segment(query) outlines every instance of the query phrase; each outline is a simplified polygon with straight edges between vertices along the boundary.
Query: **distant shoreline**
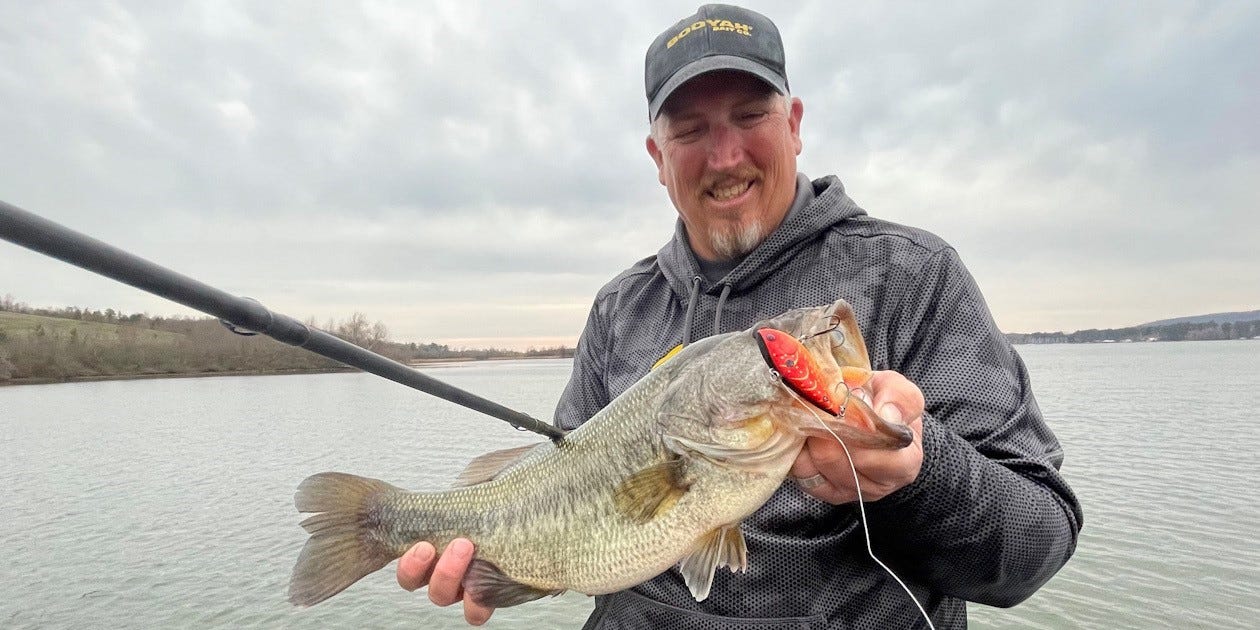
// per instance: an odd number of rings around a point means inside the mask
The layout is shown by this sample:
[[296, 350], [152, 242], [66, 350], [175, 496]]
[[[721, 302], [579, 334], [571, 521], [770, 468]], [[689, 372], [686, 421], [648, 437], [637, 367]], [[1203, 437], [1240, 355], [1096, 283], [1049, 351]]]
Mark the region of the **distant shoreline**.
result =
[[1006, 333], [1011, 345], [1088, 345], [1166, 343], [1199, 342], [1224, 341], [1258, 341], [1260, 337], [1237, 338], [1227, 339], [1178, 339], [1174, 340], [1164, 339], [1145, 339], [1141, 340], [1129, 339], [1106, 339], [1083, 341], [1044, 340], [1040, 341], [1011, 339], [1015, 336], [1027, 336], [1023, 333]]
[[57, 378], [37, 377], [0, 380], [0, 387], [8, 386], [27, 385], [60, 384], [84, 382], [180, 378], [195, 378], [225, 376], [249, 376], [296, 375], [347, 372], [359, 371], [353, 368], [331, 367], [327, 368], [255, 370], [171, 373], [145, 373], [73, 376]]
[[[13, 378], [0, 381], [0, 387], [29, 385], [63, 384], [85, 382], [115, 381], [157, 379], [192, 378], [243, 376], [307, 375], [316, 374], [361, 372], [357, 368], [343, 367], [330, 367], [326, 368], [312, 368], [228, 371], [168, 373], [145, 373], [73, 376], [57, 378], [40, 377], [34, 378]], [[459, 364], [483, 361], [529, 360], [542, 359], [561, 359], [570, 357], [540, 356], [542, 357], [491, 357], [483, 359], [463, 357], [439, 359], [420, 359], [407, 362], [408, 367], [437, 366], [448, 364]]]

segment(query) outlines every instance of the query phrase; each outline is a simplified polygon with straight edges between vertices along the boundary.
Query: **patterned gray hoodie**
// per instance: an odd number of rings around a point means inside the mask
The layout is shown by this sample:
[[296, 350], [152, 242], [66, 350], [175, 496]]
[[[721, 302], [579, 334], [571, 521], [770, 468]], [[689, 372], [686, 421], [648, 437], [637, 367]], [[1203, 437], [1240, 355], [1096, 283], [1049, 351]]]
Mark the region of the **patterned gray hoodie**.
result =
[[[841, 297], [854, 306], [875, 369], [896, 369], [918, 385], [926, 396], [922, 471], [914, 483], [866, 507], [875, 551], [913, 590], [940, 629], [966, 627], [965, 601], [1008, 607], [1026, 599], [1071, 557], [1082, 522], [1081, 507], [1059, 471], [1064, 456], [1033, 398], [1025, 365], [996, 326], [975, 283], [951, 247], [931, 233], [868, 217], [846, 194], [837, 177], [812, 181], [800, 176], [795, 207], [768, 238], [716, 284], [706, 281], [689, 246], [681, 220], [670, 243], [611, 280], [597, 295], [577, 349], [572, 376], [556, 411], [556, 424], [568, 429], [579, 425], [648, 372], [653, 363], [678, 343], [750, 327], [759, 320], [793, 308], [823, 305]], [[587, 628], [857, 628], [873, 630], [926, 627], [913, 603], [893, 580], [868, 558], [855, 504], [833, 506], [806, 495], [792, 483], [785, 483], [762, 508], [743, 522], [750, 566], [744, 575], [718, 569], [709, 598], [696, 603], [675, 568], [633, 589], [598, 598]]]

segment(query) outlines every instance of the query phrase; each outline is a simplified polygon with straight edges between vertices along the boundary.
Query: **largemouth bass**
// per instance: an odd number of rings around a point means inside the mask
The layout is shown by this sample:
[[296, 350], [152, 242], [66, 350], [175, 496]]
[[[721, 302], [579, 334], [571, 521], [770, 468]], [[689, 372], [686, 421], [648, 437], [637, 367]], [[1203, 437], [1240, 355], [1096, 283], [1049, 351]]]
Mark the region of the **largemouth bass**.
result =
[[462, 487], [436, 492], [408, 492], [381, 481], [340, 473], [320, 473], [301, 482], [294, 499], [299, 512], [317, 512], [301, 523], [310, 534], [292, 575], [288, 599], [296, 605], [315, 605], [397, 558], [418, 541], [429, 541], [440, 549], [458, 536], [476, 543], [476, 554], [464, 583], [465, 595], [484, 605], [504, 608], [570, 589], [595, 596], [641, 584], [677, 564], [696, 600], [706, 599], [717, 568], [743, 571], [749, 561], [739, 522], [764, 504], [784, 481], [807, 436], [837, 434], [850, 444], [892, 449], [909, 445], [913, 435], [905, 424], [886, 421], [871, 410], [859, 392], [871, 376], [868, 355], [849, 304], [839, 300], [831, 306], [793, 310], [741, 332], [711, 337], [690, 345], [637, 382], [587, 422], [558, 441], [493, 453], [474, 460], [461, 478]]

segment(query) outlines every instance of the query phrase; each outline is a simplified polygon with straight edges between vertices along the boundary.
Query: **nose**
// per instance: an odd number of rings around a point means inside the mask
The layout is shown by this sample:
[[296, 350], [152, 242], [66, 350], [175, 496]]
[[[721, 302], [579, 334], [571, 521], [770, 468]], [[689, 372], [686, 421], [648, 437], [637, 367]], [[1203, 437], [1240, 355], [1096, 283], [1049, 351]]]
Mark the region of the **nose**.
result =
[[730, 125], [718, 124], [711, 129], [708, 157], [709, 167], [714, 170], [724, 170], [738, 165], [743, 161], [744, 155], [743, 139], [740, 130]]

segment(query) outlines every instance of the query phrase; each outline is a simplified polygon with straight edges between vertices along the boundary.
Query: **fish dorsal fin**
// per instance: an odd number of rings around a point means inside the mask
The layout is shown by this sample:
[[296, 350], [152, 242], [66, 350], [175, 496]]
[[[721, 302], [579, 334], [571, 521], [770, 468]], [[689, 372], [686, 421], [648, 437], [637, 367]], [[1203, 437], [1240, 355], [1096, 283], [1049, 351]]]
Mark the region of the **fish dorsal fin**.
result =
[[679, 344], [670, 350], [652, 365], [650, 371], [654, 372], [665, 367], [675, 371], [684, 369], [699, 358], [705, 356], [711, 348], [719, 344], [733, 333], [725, 333], [704, 338], [693, 342], [685, 346]]
[[685, 347], [681, 344], [678, 344], [671, 349], [653, 364], [650, 369], [654, 370], [667, 362], [680, 352]]
[[453, 487], [462, 487], [475, 485], [489, 481], [496, 477], [504, 470], [522, 459], [535, 448], [545, 444], [532, 444], [489, 452], [474, 458], [460, 474], [453, 483]]
[[685, 463], [681, 457], [676, 457], [669, 460], [649, 466], [633, 474], [620, 484], [614, 492], [614, 504], [620, 513], [637, 523], [646, 523], [669, 511], [687, 491], [690, 484], [683, 479]]
[[515, 580], [505, 574], [495, 565], [487, 561], [475, 558], [471, 563], [463, 583], [465, 593], [476, 603], [493, 608], [509, 607], [535, 600], [545, 596], [559, 595], [565, 589], [547, 589], [531, 586]]
[[709, 594], [716, 569], [727, 566], [734, 572], [745, 572], [747, 568], [747, 548], [742, 532], [737, 523], [718, 528], [706, 534], [699, 539], [694, 550], [680, 562], [679, 569], [688, 587], [696, 601], [704, 601]]

